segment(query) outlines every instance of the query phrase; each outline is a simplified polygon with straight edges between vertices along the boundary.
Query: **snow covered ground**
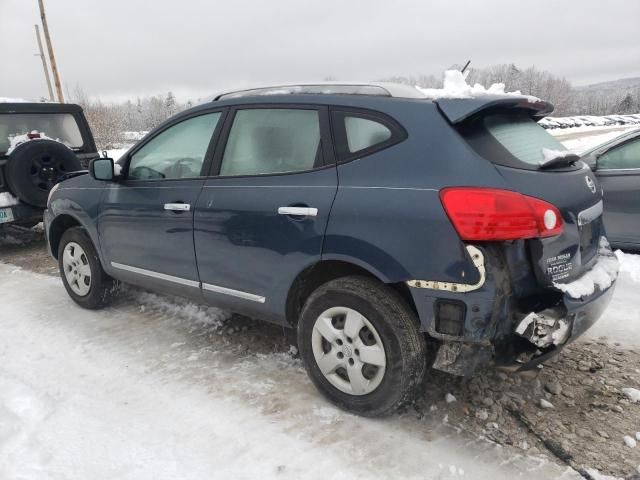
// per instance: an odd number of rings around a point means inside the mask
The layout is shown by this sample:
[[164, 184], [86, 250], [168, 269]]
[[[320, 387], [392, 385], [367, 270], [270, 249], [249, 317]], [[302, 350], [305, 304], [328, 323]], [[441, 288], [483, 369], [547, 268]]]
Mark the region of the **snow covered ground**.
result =
[[609, 341], [630, 347], [640, 348], [640, 299], [637, 294], [640, 290], [640, 255], [624, 254], [618, 251], [617, 253], [621, 261], [621, 269], [614, 296], [608, 308], [601, 319], [587, 332], [587, 336], [594, 338], [606, 337]]
[[[579, 478], [575, 473], [539, 458], [526, 457], [464, 435], [443, 423], [427, 426], [408, 414], [381, 420], [363, 419], [341, 412], [322, 399], [310, 383], [298, 360], [286, 353], [257, 353], [224, 341], [218, 333], [226, 315], [215, 309], [203, 316], [201, 307], [171, 302], [155, 295], [138, 295], [110, 309], [95, 312], [79, 309], [66, 295], [59, 279], [23, 270], [7, 264], [0, 264], [0, 289], [3, 293], [0, 321], [0, 478], [19, 479], [224, 479], [342, 479], [365, 478], [444, 479]], [[28, 289], [30, 301], [25, 302], [24, 288]]]

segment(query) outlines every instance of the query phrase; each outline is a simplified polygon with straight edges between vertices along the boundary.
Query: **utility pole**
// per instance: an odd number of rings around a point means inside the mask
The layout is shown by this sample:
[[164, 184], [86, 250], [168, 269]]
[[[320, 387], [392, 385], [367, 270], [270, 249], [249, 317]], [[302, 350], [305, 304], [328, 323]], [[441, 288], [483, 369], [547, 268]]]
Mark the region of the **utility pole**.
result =
[[39, 27], [36, 23], [35, 27], [36, 35], [39, 51], [40, 53], [35, 55], [40, 57], [42, 61], [45, 76], [49, 94], [50, 101], [54, 101], [54, 96], [51, 84], [49, 73], [47, 66], [46, 59], [44, 55], [40, 34]]
[[51, 41], [48, 27], [44, 7], [43, 0], [38, 0], [43, 28], [48, 51], [50, 60], [51, 68], [54, 80], [59, 102], [64, 104], [64, 98], [62, 90], [60, 78], [56, 63], [53, 49]]

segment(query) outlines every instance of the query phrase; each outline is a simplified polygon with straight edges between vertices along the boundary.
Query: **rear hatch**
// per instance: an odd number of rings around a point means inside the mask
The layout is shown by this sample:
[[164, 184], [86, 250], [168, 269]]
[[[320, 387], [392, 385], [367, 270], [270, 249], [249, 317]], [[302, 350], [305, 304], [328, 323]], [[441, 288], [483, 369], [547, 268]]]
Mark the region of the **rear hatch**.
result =
[[575, 279], [591, 268], [596, 261], [600, 237], [604, 235], [602, 219], [602, 192], [593, 173], [576, 155], [572, 155], [554, 138], [535, 121], [550, 110], [549, 104], [516, 97], [512, 99], [502, 97], [483, 102], [479, 100], [438, 100], [438, 105], [447, 118], [457, 126], [458, 130], [474, 151], [493, 164], [512, 190], [528, 196], [538, 198], [555, 206], [561, 214], [564, 226], [561, 234], [546, 238], [534, 238], [525, 240], [538, 282], [543, 285], [550, 285], [555, 282], [566, 283]]
[[27, 134], [35, 131], [43, 138], [50, 138], [64, 144], [74, 151], [85, 168], [90, 160], [98, 156], [94, 139], [87, 121], [80, 106], [73, 104], [43, 103], [0, 103], [0, 167], [5, 163], [12, 139], [19, 139]]

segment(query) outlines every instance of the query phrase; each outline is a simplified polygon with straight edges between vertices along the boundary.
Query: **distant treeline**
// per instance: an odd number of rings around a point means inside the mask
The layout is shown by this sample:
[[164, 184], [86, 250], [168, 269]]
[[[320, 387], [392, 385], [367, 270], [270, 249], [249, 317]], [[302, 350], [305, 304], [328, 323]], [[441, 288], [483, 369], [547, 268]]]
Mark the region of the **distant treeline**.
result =
[[[512, 63], [480, 68], [471, 67], [466, 82], [470, 84], [479, 83], [487, 87], [494, 83], [504, 83], [507, 91], [520, 91], [524, 94], [536, 96], [555, 104], [554, 116], [626, 114], [640, 112], [640, 83], [621, 89], [576, 88], [565, 78], [534, 67], [519, 68]], [[82, 105], [92, 128], [99, 148], [110, 148], [128, 142], [123, 136], [124, 131], [143, 131], [150, 130], [175, 113], [193, 105], [191, 101], [180, 103], [171, 92], [161, 95], [140, 97], [121, 103], [107, 103], [92, 99], [78, 85], [71, 94], [71, 100]], [[396, 76], [383, 79], [384, 80], [430, 88], [442, 87], [442, 77], [433, 75], [419, 75], [417, 76]]]
[[[615, 92], [610, 89], [586, 88], [576, 88], [565, 78], [537, 68], [533, 66], [522, 69], [513, 64], [503, 64], [480, 68], [470, 67], [466, 83], [472, 84], [479, 83], [487, 87], [494, 83], [504, 83], [506, 91], [519, 91], [524, 94], [536, 96], [552, 103], [555, 107], [553, 116], [631, 114], [640, 112], [640, 81], [633, 86]], [[442, 78], [432, 75], [422, 75], [414, 77], [395, 76], [384, 80], [432, 88], [442, 87]], [[458, 68], [462, 66], [455, 66], [451, 68]]]

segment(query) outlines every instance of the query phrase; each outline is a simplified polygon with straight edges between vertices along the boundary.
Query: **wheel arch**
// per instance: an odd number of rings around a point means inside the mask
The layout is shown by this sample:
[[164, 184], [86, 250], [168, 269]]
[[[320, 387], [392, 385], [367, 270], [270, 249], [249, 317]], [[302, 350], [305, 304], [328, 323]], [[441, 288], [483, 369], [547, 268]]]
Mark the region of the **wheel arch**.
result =
[[48, 230], [48, 239], [52, 256], [56, 259], [58, 259], [58, 250], [60, 241], [64, 232], [73, 227], [79, 227], [84, 228], [81, 222], [75, 217], [69, 214], [65, 213], [57, 216], [52, 220]]
[[402, 282], [392, 283], [380, 272], [370, 266], [356, 260], [339, 258], [326, 258], [308, 266], [297, 275], [289, 289], [286, 304], [286, 320], [288, 325], [295, 327], [299, 319], [299, 315], [306, 300], [312, 292], [325, 283], [338, 278], [349, 276], [362, 276], [374, 279], [382, 284], [386, 284], [398, 292], [412, 310], [417, 314], [417, 309], [407, 285]]

